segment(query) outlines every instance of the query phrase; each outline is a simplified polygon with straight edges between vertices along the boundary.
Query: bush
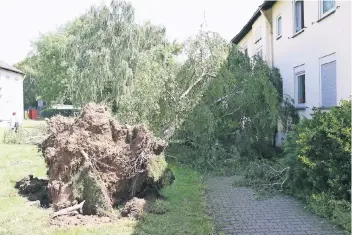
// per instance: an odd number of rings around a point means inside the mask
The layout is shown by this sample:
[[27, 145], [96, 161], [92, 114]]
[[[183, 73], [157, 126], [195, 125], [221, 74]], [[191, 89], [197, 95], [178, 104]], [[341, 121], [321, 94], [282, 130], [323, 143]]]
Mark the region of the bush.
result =
[[50, 118], [54, 116], [59, 115], [67, 117], [72, 117], [77, 115], [80, 111], [81, 110], [75, 109], [45, 109], [41, 112], [40, 116], [44, 118]]
[[286, 186], [286, 190], [293, 195], [307, 200], [309, 206], [313, 211], [322, 216], [331, 218], [337, 223], [349, 230], [350, 228], [346, 221], [349, 221], [350, 215], [350, 206], [345, 206], [350, 203], [351, 189], [351, 101], [343, 101], [339, 107], [334, 107], [330, 112], [326, 112], [316, 109], [313, 110], [312, 119], [305, 119], [298, 125], [295, 130], [289, 134], [284, 146], [284, 151], [285, 157], [283, 160], [283, 164], [290, 167], [289, 175]]
[[4, 137], [3, 142], [5, 144], [39, 144], [45, 139], [47, 131], [47, 127], [46, 124], [42, 124], [36, 126], [32, 128], [25, 129], [21, 127], [19, 127], [17, 133], [13, 130], [9, 130], [4, 133]]
[[26, 142], [26, 130], [20, 127], [20, 129], [19, 127], [16, 133], [14, 130], [9, 130], [4, 133], [4, 137], [3, 142], [5, 144], [25, 144]]
[[170, 206], [169, 202], [162, 200], [157, 199], [157, 200], [148, 207], [148, 211], [149, 213], [158, 214], [164, 214], [170, 210]]

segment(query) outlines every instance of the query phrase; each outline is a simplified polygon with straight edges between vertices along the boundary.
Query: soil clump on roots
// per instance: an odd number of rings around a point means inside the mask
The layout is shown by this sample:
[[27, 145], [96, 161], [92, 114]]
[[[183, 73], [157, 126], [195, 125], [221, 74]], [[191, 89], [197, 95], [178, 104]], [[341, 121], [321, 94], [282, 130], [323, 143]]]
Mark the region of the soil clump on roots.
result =
[[[140, 218], [145, 205], [143, 197], [148, 197], [150, 191], [157, 197], [165, 198], [159, 193], [160, 189], [172, 183], [175, 179], [165, 160], [163, 152], [167, 145], [164, 141], [153, 136], [152, 132], [142, 125], [131, 126], [119, 123], [111, 117], [108, 107], [91, 103], [85, 106], [80, 116], [76, 118], [71, 118], [60, 116], [56, 116], [48, 120], [48, 136], [39, 147], [44, 157], [48, 170], [48, 178], [47, 189], [54, 211], [52, 218], [55, 219], [54, 225], [67, 224], [76, 224], [77, 220], [71, 218], [65, 221], [65, 217], [74, 217], [83, 223], [92, 219], [85, 216], [98, 215], [101, 219], [97, 219], [96, 223], [110, 221], [121, 216]], [[122, 209], [123, 213], [116, 213], [115, 206], [126, 204], [126, 207]], [[137, 210], [130, 206], [136, 204], [140, 205]]]

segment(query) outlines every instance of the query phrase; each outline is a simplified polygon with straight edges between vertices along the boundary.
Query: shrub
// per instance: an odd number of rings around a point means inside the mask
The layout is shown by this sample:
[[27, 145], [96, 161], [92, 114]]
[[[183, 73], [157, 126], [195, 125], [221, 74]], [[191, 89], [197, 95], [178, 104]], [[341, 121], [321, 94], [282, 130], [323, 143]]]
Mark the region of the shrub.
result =
[[157, 200], [148, 207], [148, 211], [149, 213], [158, 214], [164, 214], [170, 210], [170, 206], [169, 202], [162, 200], [157, 199]]
[[296, 196], [307, 200], [310, 208], [319, 215], [331, 218], [337, 223], [348, 229], [350, 228], [346, 221], [349, 221], [350, 215], [350, 206], [345, 205], [350, 203], [351, 190], [351, 101], [342, 101], [340, 106], [332, 108], [329, 113], [316, 109], [313, 110], [312, 119], [306, 119], [297, 125], [296, 129], [289, 134], [284, 146], [284, 151], [285, 157], [283, 160], [283, 164], [290, 167], [289, 175], [286, 186], [286, 191]]
[[19, 127], [16, 133], [14, 130], [9, 130], [4, 133], [4, 137], [3, 142], [5, 144], [25, 144], [26, 142], [26, 130], [20, 127], [20, 129]]
[[4, 137], [3, 142], [5, 144], [38, 144], [42, 142], [45, 139], [47, 131], [47, 127], [46, 124], [40, 124], [35, 127], [26, 129], [19, 127], [17, 133], [13, 130], [9, 130], [4, 133]]
[[67, 117], [72, 117], [77, 115], [80, 111], [77, 109], [45, 109], [41, 112], [40, 116], [44, 118], [50, 118], [57, 115], [61, 115]]

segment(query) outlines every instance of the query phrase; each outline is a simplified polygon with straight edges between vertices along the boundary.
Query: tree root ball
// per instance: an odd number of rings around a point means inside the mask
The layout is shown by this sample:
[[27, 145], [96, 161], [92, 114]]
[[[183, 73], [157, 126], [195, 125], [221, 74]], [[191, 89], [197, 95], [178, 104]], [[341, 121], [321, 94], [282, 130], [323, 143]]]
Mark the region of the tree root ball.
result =
[[48, 168], [49, 183], [48, 189], [55, 209], [76, 200], [80, 202], [85, 201], [83, 208], [83, 214], [103, 214], [112, 210], [113, 206], [128, 200], [144, 191], [151, 185], [155, 184], [157, 190], [174, 180], [173, 174], [169, 170], [163, 154], [167, 143], [153, 136], [153, 134], [142, 125], [131, 126], [118, 124], [112, 117], [107, 107], [91, 103], [85, 106], [80, 116], [76, 118], [70, 118], [59, 116], [55, 116], [48, 121], [49, 129], [49, 135], [40, 146]]

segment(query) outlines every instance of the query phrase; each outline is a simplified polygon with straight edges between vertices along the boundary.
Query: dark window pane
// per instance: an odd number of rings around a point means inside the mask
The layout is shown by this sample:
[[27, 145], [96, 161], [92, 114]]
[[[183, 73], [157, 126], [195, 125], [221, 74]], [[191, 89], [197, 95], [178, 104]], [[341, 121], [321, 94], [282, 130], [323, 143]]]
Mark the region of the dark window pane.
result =
[[335, 1], [327, 0], [323, 0], [323, 13], [325, 13], [330, 10], [335, 6]]
[[306, 102], [305, 95], [305, 74], [301, 75], [300, 75], [296, 78], [298, 78], [298, 103], [300, 104], [304, 104]]
[[282, 20], [282, 19], [280, 16], [278, 19], [277, 25], [278, 23], [277, 30], [277, 35], [280, 36], [282, 32], [281, 33], [282, 28], [281, 30], [282, 25], [281, 27], [282, 24], [281, 22]]
[[303, 1], [296, 1], [295, 4], [295, 28], [296, 32], [300, 31], [304, 26], [304, 6]]

